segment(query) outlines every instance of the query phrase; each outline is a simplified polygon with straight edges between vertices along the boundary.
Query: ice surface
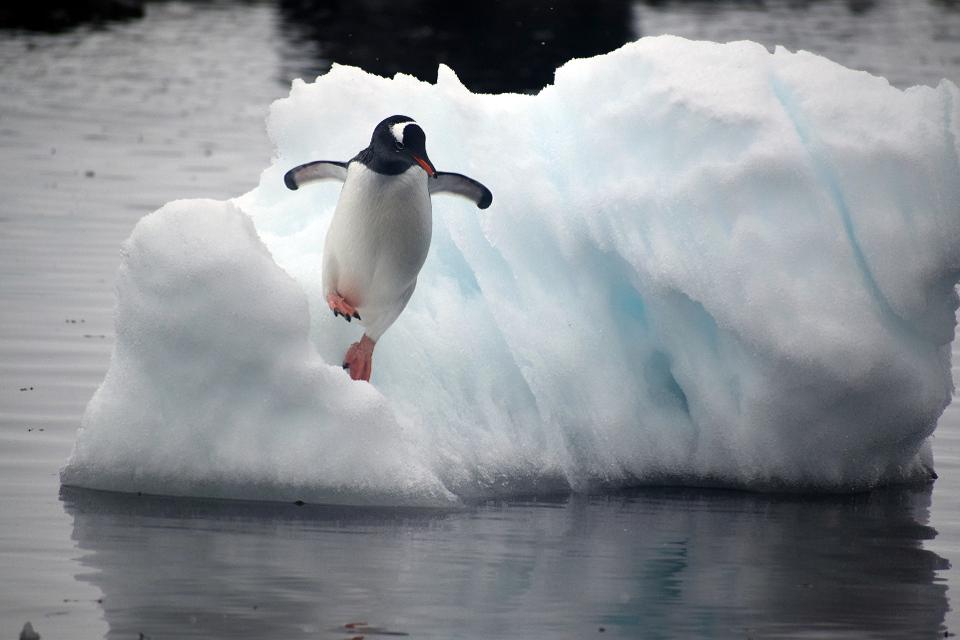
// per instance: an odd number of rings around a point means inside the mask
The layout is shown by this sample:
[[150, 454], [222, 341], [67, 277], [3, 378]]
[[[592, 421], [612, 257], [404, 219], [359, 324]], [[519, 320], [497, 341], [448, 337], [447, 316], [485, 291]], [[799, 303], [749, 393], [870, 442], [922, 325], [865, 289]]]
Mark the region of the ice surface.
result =
[[[91, 401], [62, 480], [68, 484], [127, 491], [344, 502], [426, 503], [509, 492], [585, 490], [655, 482], [708, 483], [742, 487], [847, 490], [928, 477], [932, 464], [929, 437], [952, 392], [949, 357], [960, 268], [960, 95], [952, 83], [899, 91], [881, 78], [844, 68], [818, 56], [741, 42], [722, 45], [658, 36], [596, 58], [571, 61], [539, 95], [473, 95], [443, 66], [436, 86], [403, 75], [389, 80], [341, 65], [311, 84], [295, 81], [289, 97], [273, 104], [267, 124], [278, 153], [256, 189], [232, 202], [178, 201], [144, 218], [125, 245], [118, 281], [117, 344], [106, 380]], [[434, 196], [434, 243], [409, 307], [376, 347], [372, 385], [352, 382], [336, 365], [361, 328], [333, 318], [320, 296], [321, 250], [340, 185], [323, 183], [288, 192], [283, 172], [308, 160], [349, 158], [366, 144], [374, 124], [393, 112], [414, 116], [427, 132], [429, 153], [439, 170], [466, 173], [492, 188], [495, 204], [483, 213], [457, 197]]]

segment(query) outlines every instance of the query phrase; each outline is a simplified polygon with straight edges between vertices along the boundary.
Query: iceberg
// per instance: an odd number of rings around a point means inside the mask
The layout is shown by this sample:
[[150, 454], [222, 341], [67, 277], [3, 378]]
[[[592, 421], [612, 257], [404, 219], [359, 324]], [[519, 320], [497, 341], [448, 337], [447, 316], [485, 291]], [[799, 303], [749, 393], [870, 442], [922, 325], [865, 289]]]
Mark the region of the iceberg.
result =
[[[441, 67], [435, 85], [402, 75], [389, 79], [339, 65], [312, 83], [294, 81], [289, 96], [271, 105], [267, 126], [277, 154], [255, 189], [231, 201], [175, 201], [142, 219], [124, 245], [117, 283], [116, 344], [107, 376], [89, 404], [61, 482], [96, 489], [234, 498], [375, 504], [448, 504], [500, 495], [605, 490], [640, 484], [714, 485], [764, 490], [851, 491], [933, 477], [931, 434], [952, 393], [950, 362], [960, 270], [960, 94], [950, 81], [899, 91], [882, 78], [842, 67], [814, 54], [744, 42], [721, 44], [664, 36], [639, 40], [607, 55], [571, 61], [557, 70], [554, 83], [535, 95], [474, 95], [449, 68]], [[408, 308], [378, 343], [372, 384], [350, 381], [339, 360], [362, 330], [330, 315], [319, 289], [323, 241], [340, 185], [323, 182], [291, 192], [283, 184], [284, 171], [313, 159], [348, 159], [366, 144], [372, 126], [391, 113], [407, 113], [423, 126], [435, 166], [476, 177], [494, 192], [494, 205], [481, 213], [466, 200], [435, 195], [433, 245]]]

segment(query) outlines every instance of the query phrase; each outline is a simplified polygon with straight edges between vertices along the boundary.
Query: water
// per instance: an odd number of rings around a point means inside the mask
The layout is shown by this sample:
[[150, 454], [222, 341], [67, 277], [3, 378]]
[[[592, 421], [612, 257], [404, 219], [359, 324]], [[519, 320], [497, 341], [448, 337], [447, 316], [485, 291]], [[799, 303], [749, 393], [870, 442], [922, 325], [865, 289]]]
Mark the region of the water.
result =
[[179, 638], [348, 637], [342, 625], [359, 621], [418, 638], [626, 638], [715, 637], [934, 637], [947, 607], [946, 586], [934, 578], [947, 562], [922, 544], [936, 533], [923, 524], [929, 493], [899, 490], [842, 498], [787, 498], [667, 488], [605, 497], [571, 497], [550, 501], [491, 504], [457, 513], [194, 501], [66, 491], [63, 500], [86, 571], [77, 578], [97, 588], [112, 637], [135, 637], [146, 630], [175, 629]]
[[[311, 21], [306, 11], [338, 6], [301, 2], [150, 2], [145, 19], [50, 34], [0, 32], [0, 571], [0, 636], [13, 638], [28, 619], [45, 638], [226, 637], [353, 637], [342, 624], [361, 621], [416, 638], [569, 637], [933, 637], [960, 627], [951, 588], [959, 584], [960, 519], [960, 409], [952, 404], [940, 422], [934, 447], [940, 479], [931, 489], [888, 489], [865, 496], [805, 498], [669, 489], [617, 495], [482, 504], [457, 512], [357, 510], [118, 496], [59, 489], [57, 471], [69, 452], [84, 406], [105, 372], [112, 342], [112, 286], [120, 244], [139, 217], [171, 199], [196, 196], [229, 197], [253, 188], [271, 153], [262, 125], [270, 100], [285, 95], [290, 77], [320, 73], [335, 59], [386, 73], [404, 69], [432, 81], [437, 61], [449, 62], [474, 90], [533, 90], [549, 81], [553, 66], [569, 57], [606, 51], [641, 34], [663, 33], [723, 40], [747, 38], [817, 51], [849, 66], [881, 73], [899, 86], [960, 78], [960, 10], [951, 2], [614, 3], [584, 18], [572, 3], [533, 4], [529, 14], [493, 14], [485, 4], [460, 20], [439, 3], [410, 2], [409, 13], [384, 14], [367, 29], [372, 0]], [[423, 46], [371, 45], [399, 32]], [[581, 39], [569, 24], [590, 25]], [[423, 27], [423, 16], [439, 14], [435, 25]], [[476, 38], [469, 56], [459, 43]]]

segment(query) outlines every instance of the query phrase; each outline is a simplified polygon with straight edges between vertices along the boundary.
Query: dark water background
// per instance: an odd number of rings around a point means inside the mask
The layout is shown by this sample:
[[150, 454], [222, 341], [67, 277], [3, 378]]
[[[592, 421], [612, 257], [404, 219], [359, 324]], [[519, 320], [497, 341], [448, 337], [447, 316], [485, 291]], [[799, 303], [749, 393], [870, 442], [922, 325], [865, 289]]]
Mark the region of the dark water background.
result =
[[119, 245], [142, 215], [177, 197], [233, 197], [255, 186], [272, 153], [262, 125], [270, 101], [286, 94], [290, 79], [321, 74], [334, 60], [388, 75], [400, 70], [433, 81], [438, 61], [451, 65], [474, 91], [534, 91], [550, 81], [554, 67], [571, 57], [602, 53], [643, 35], [666, 33], [724, 41], [744, 38], [822, 53], [840, 63], [884, 75], [900, 87], [960, 78], [960, 5], [945, 1], [470, 3], [417, 1], [283, 2], [148, 2], [140, 19], [81, 24], [52, 33], [0, 29], [0, 638], [15, 638], [28, 619], [47, 640], [58, 638], [350, 638], [344, 623], [364, 621], [387, 631], [423, 638], [769, 638], [933, 638], [960, 629], [954, 595], [960, 576], [960, 486], [960, 413], [953, 404], [940, 421], [934, 448], [940, 478], [934, 486], [841, 497], [790, 497], [679, 489], [491, 503], [453, 512], [341, 509], [120, 496], [59, 489], [57, 472], [69, 452], [84, 406], [106, 371], [112, 340], [113, 281]]

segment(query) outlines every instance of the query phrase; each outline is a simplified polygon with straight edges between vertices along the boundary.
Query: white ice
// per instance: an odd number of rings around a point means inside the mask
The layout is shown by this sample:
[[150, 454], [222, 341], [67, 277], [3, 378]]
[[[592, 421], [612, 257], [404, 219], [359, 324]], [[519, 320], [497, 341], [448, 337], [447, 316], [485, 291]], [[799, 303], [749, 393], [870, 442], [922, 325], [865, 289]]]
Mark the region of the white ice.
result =
[[[278, 152], [256, 189], [232, 202], [177, 201], [142, 219], [125, 245], [117, 284], [116, 345], [108, 374], [88, 408], [62, 482], [91, 488], [224, 497], [337, 502], [432, 503], [496, 494], [601, 489], [643, 483], [694, 483], [766, 489], [847, 490], [928, 478], [932, 470], [930, 436], [951, 395], [950, 356], [960, 261], [960, 94], [953, 84], [897, 90], [884, 80], [805, 52], [774, 51], [750, 42], [719, 44], [662, 37], [644, 39], [601, 57], [571, 61], [539, 95], [474, 95], [444, 66], [435, 86], [403, 75], [388, 80], [340, 65], [311, 84], [295, 81], [289, 97], [272, 105], [267, 126]], [[374, 124], [394, 113], [412, 116], [425, 129], [429, 154], [439, 170], [465, 173], [491, 187], [495, 202], [486, 212], [455, 196], [434, 196], [434, 243], [409, 307], [376, 347], [372, 384], [351, 382], [338, 363], [361, 329], [331, 315], [320, 295], [321, 250], [340, 185], [328, 182], [287, 191], [281, 176], [296, 164], [317, 159], [346, 160], [367, 144]]]

